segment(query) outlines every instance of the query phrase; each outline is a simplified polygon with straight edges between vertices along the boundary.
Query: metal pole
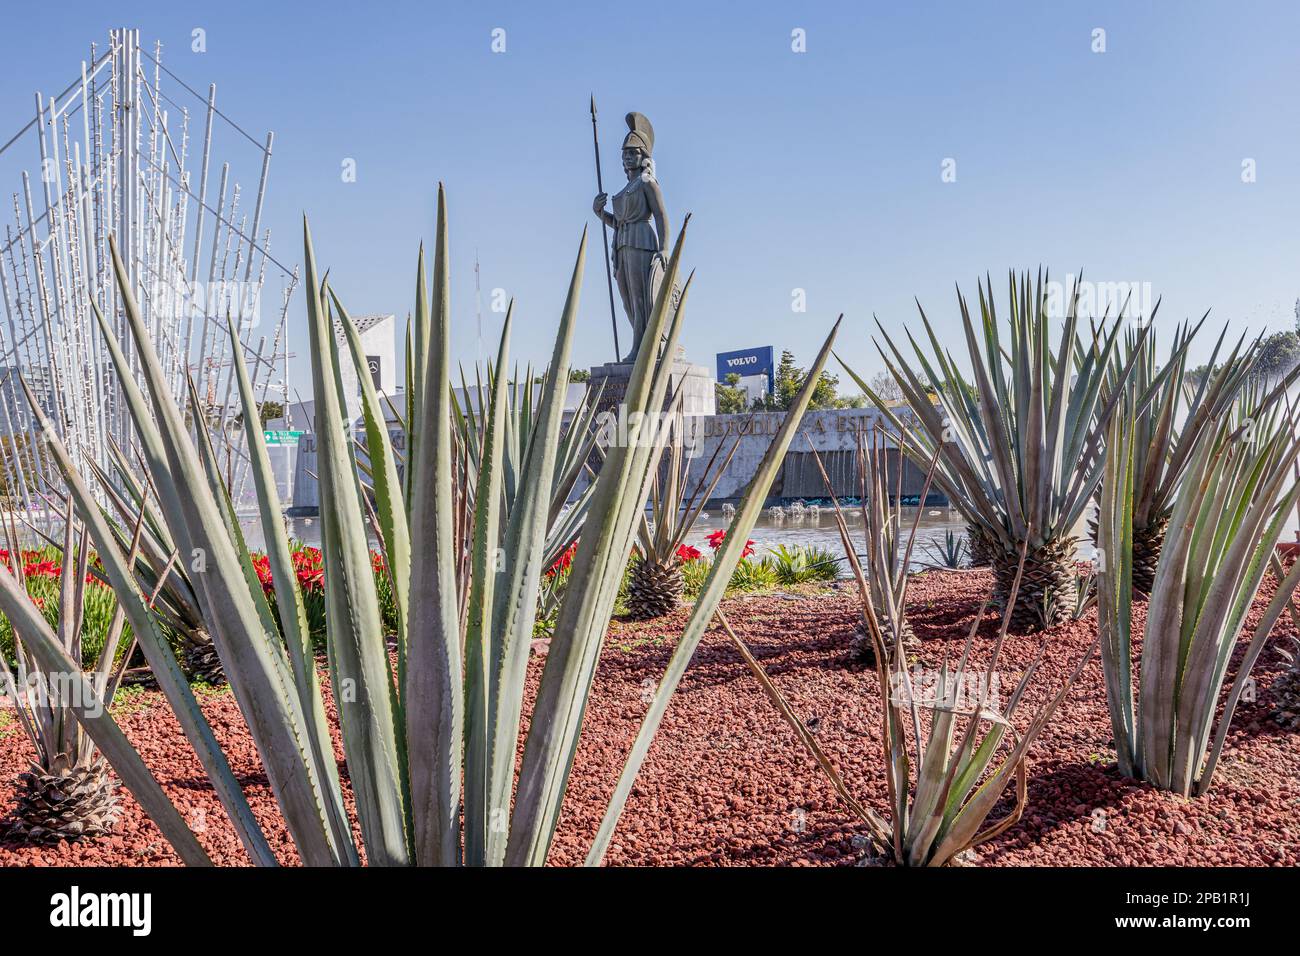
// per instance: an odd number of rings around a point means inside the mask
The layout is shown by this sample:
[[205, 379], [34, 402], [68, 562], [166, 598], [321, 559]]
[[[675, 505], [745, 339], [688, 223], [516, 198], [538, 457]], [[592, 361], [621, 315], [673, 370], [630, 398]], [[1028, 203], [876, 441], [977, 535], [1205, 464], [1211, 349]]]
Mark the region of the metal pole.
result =
[[[621, 350], [618, 338], [618, 328], [614, 302], [612, 270], [609, 246], [608, 226], [601, 214], [605, 266], [607, 275], [607, 285], [612, 325], [616, 351], [615, 361], [621, 361]], [[600, 194], [604, 193], [597, 128], [597, 113], [593, 93], [591, 97], [590, 106], [598, 190]]]

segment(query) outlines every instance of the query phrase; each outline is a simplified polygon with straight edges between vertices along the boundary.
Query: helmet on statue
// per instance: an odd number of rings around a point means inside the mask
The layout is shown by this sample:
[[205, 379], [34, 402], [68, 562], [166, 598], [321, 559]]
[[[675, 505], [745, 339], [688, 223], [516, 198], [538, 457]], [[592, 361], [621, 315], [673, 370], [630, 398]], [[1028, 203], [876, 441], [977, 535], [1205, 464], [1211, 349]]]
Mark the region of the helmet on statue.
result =
[[623, 149], [633, 148], [640, 149], [648, 159], [652, 154], [654, 141], [654, 132], [650, 121], [643, 114], [636, 112], [629, 112], [625, 118], [629, 131], [622, 144]]

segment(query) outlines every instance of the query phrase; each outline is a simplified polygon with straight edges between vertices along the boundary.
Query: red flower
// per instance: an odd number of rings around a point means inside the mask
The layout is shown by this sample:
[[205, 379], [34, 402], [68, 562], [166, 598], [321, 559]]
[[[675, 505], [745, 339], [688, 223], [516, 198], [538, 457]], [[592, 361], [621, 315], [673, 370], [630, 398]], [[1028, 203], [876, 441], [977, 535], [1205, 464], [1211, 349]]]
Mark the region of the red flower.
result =
[[697, 548], [684, 544], [682, 544], [677, 547], [676, 554], [677, 558], [680, 562], [685, 563], [701, 559], [701, 553]]
[[574, 541], [557, 559], [553, 564], [546, 572], [546, 576], [549, 578], [565, 572], [570, 568], [572, 560], [578, 546], [578, 542]]
[[297, 575], [298, 582], [303, 589], [309, 593], [319, 589], [323, 591], [324, 587], [324, 573], [323, 569], [308, 569], [304, 568], [298, 570]]
[[255, 554], [252, 558], [253, 565], [260, 583], [267, 594], [273, 593], [274, 589], [273, 577], [269, 562], [269, 557], [265, 555]]
[[53, 561], [46, 560], [26, 564], [24, 568], [24, 575], [27, 577], [43, 577], [58, 578], [61, 574], [61, 569], [60, 565]]
[[[721, 529], [708, 535], [706, 540], [711, 548], [716, 551], [722, 544], [726, 536], [726, 531]], [[748, 539], [742, 552], [742, 559], [751, 556], [754, 552], [754, 547], [755, 543], [752, 539]]]

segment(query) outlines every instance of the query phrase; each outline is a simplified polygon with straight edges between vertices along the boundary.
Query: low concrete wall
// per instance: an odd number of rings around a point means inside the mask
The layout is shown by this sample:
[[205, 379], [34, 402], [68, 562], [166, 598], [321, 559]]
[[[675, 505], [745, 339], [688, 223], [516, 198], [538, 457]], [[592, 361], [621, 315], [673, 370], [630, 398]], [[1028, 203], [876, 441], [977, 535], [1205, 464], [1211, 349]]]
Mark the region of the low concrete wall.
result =
[[[891, 495], [900, 493], [898, 477], [899, 452], [888, 436], [890, 429], [878, 410], [862, 408], [813, 411], [806, 413], [783, 462], [783, 466], [769, 494], [769, 500], [799, 498], [810, 499], [830, 497], [813, 451], [819, 455], [837, 497], [856, 497], [861, 494], [863, 479], [858, 452], [859, 443], [868, 448], [880, 429], [889, 463], [889, 484]], [[693, 483], [701, 479], [715, 450], [722, 446], [718, 461], [725, 457], [733, 442], [738, 442], [732, 462], [713, 493], [714, 502], [735, 501], [742, 497], [784, 421], [785, 412], [759, 412], [705, 417], [700, 452], [692, 461], [689, 480]], [[901, 494], [906, 498], [918, 497], [924, 485], [924, 471], [905, 459], [902, 463]], [[944, 495], [932, 487], [928, 501], [933, 504], [947, 504]]]
[[[868, 448], [878, 427], [885, 440], [890, 494], [899, 494], [899, 451], [887, 437], [890, 431], [879, 412], [873, 409], [839, 409], [806, 412], [768, 497], [769, 502], [784, 499], [824, 499], [829, 497], [812, 449], [818, 453], [837, 497], [854, 499], [862, 493], [863, 481], [858, 452], [859, 442]], [[785, 412], [756, 412], [739, 414], [693, 416], [698, 452], [691, 460], [688, 478], [692, 490], [720, 445], [719, 462], [724, 458], [733, 442], [739, 441], [736, 451], [711, 500], [716, 504], [741, 499], [785, 419]], [[300, 439], [291, 513], [314, 514], [319, 504], [316, 471], [315, 435], [308, 433]], [[918, 497], [924, 485], [924, 471], [905, 459], [902, 463], [901, 495], [906, 499]], [[405, 450], [405, 434], [392, 422], [388, 431], [396, 449]], [[946, 498], [932, 486], [928, 500], [931, 505], [946, 505]]]

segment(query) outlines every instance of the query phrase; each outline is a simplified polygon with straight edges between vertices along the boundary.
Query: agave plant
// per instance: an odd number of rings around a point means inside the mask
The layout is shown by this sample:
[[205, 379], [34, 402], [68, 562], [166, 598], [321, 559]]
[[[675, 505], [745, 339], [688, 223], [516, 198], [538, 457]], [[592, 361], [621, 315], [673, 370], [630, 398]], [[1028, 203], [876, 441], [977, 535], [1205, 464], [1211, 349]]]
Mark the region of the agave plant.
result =
[[[1287, 667], [1272, 683], [1270, 691], [1277, 704], [1272, 714], [1273, 718], [1279, 725], [1289, 728], [1300, 727], [1300, 639], [1293, 636], [1289, 639], [1290, 647], [1275, 648], [1287, 662]], [[1296, 542], [1280, 545], [1270, 557], [1270, 564], [1277, 584], [1285, 580], [1288, 566], [1300, 565], [1300, 558], [1296, 558], [1296, 551], [1300, 550], [1300, 531], [1296, 531]], [[1286, 608], [1295, 631], [1300, 635], [1300, 609], [1296, 606], [1294, 594], [1288, 599]], [[1292, 464], [1293, 479], [1300, 487], [1300, 458]], [[1296, 501], [1295, 518], [1300, 522], [1300, 501]], [[1287, 403], [1288, 413], [1294, 415], [1293, 408], [1288, 398]], [[1285, 562], [1286, 552], [1290, 552], [1290, 562]]]
[[934, 566], [941, 569], [953, 570], [960, 569], [967, 554], [967, 542], [950, 528], [945, 530], [942, 542], [934, 541], [928, 543], [926, 549], [933, 561]]
[[[537, 591], [543, 574], [569, 353], [575, 333], [586, 236], [577, 258], [512, 510], [502, 513], [507, 377], [496, 375], [484, 420], [482, 452], [468, 527], [457, 527], [445, 199], [440, 188], [432, 292], [420, 279], [408, 354], [406, 474], [400, 474], [377, 395], [362, 382], [372, 502], [368, 498], [346, 420], [328, 285], [320, 280], [309, 232], [304, 231], [308, 317], [318, 428], [327, 660], [362, 845], [354, 840], [274, 485], [249, 379], [235, 342], [235, 368], [267, 556], [280, 601], [267, 603], [204, 432], [190, 436], [182, 410], [171, 401], [114, 243], [110, 245], [123, 306], [150, 396], [134, 384], [124, 352], [99, 317], [165, 523], [191, 566], [201, 612], [301, 860], [312, 865], [369, 864], [517, 865], [544, 864], [557, 823], [610, 613], [663, 444], [633, 430], [627, 442], [610, 448], [598, 474], [533, 704], [517, 776], [516, 767]], [[107, 523], [57, 435], [49, 434], [50, 449], [104, 562], [105, 570], [171, 703], [254, 863], [275, 864], [275, 856], [163, 639]], [[831, 350], [834, 331], [767, 454], [734, 521], [741, 534], [721, 547], [639, 734], [589, 858], [600, 861], [663, 711], [712, 616]], [[116, 725], [94, 711], [94, 688], [87, 688], [90, 705], [73, 711], [186, 863], [207, 863], [204, 849]], [[631, 420], [663, 406], [690, 283], [673, 309], [667, 296], [679, 272], [684, 229], [677, 242], [624, 398]], [[396, 605], [397, 634], [390, 661], [365, 528], [372, 508]], [[46, 627], [22, 633], [32, 652], [59, 662], [61, 649]], [[468, 591], [463, 607], [456, 572], [458, 538], [468, 542]], [[494, 367], [508, 368], [510, 321], [506, 321]], [[352, 348], [357, 338], [340, 312]]]
[[[1035, 283], [1028, 274], [1009, 277], [1008, 335], [1001, 334], [990, 281], [978, 285], [979, 321], [973, 319], [966, 299], [959, 291], [958, 298], [973, 381], [968, 382], [938, 338], [922, 308], [921, 317], [931, 346], [932, 356], [907, 332], [920, 372], [914, 371], [881, 325], [890, 352], [880, 351], [920, 426], [909, 430], [903, 449], [920, 465], [940, 457], [934, 480], [972, 528], [971, 554], [991, 552], [997, 602], [1007, 602], [1022, 550], [1025, 554], [1024, 574], [1010, 622], [1016, 629], [1039, 629], [1067, 620], [1075, 604], [1075, 529], [1095, 493], [1102, 474], [1101, 440], [1132, 365], [1122, 363], [1111, 381], [1112, 395], [1103, 399], [1122, 319], [1096, 333], [1087, 345], [1079, 334], [1079, 289], [1076, 284], [1063, 324], [1049, 315], [1042, 273]], [[848, 372], [897, 430], [905, 427], [894, 409], [849, 368]], [[1052, 327], [1063, 325], [1057, 346], [1052, 347]]]
[[[791, 725], [852, 813], [864, 823], [880, 855], [898, 865], [935, 867], [955, 864], [969, 850], [1005, 832], [1021, 818], [1027, 802], [1028, 750], [1066, 696], [1096, 650], [1096, 642], [1083, 654], [1059, 690], [1023, 721], [1018, 714], [1042, 658], [1046, 644], [1019, 678], [1003, 706], [999, 706], [998, 669], [1024, 567], [1027, 542], [1023, 546], [996, 640], [983, 668], [974, 663], [974, 638], [990, 604], [986, 598], [974, 619], [960, 658], [952, 666], [947, 656], [939, 669], [909, 671], [903, 647], [887, 635], [901, 633], [907, 584], [884, 611], [891, 617], [882, 621], [869, 581], [857, 556], [842, 508], [832, 494], [838, 530], [858, 587], [865, 629], [873, 647], [883, 719], [880, 736], [885, 758], [890, 809], [888, 819], [854, 798], [837, 769], [729, 627], [724, 626], [768, 695]], [[1015, 785], [1013, 809], [992, 823], [988, 819], [1007, 790]], [[914, 523], [905, 548], [909, 554], [918, 531]]]
[[[903, 548], [904, 514], [902, 500], [905, 456], [901, 451], [908, 443], [907, 429], [901, 429], [893, 439], [899, 451], [893, 485], [895, 492], [891, 497], [888, 460], [883, 429], [873, 428], [869, 443], [859, 442], [858, 454], [862, 464], [863, 492], [860, 497], [866, 535], [866, 580], [877, 619], [883, 628], [885, 640], [893, 650], [901, 655], [903, 647], [915, 644], [914, 634], [907, 621], [904, 601], [908, 574], [922, 511], [917, 509]], [[877, 651], [864, 615], [853, 638], [853, 655], [860, 663], [871, 663]], [[935, 473], [935, 462], [932, 458], [920, 496], [922, 504], [926, 500]], [[828, 494], [834, 493], [827, 479]]]
[[1144, 337], [1131, 327], [1125, 331], [1122, 349], [1118, 347], [1111, 361], [1111, 377], [1119, 381], [1131, 367], [1130, 386], [1138, 398], [1134, 412], [1133, 588], [1143, 594], [1150, 593], [1157, 563], [1172, 511], [1174, 498], [1201, 434], [1218, 426], [1246, 385], [1252, 380], [1252, 370], [1258, 351], [1258, 340], [1243, 350], [1243, 337], [1219, 364], [1227, 329], [1221, 333], [1209, 361], [1210, 372], [1193, 384], [1186, 377], [1188, 347], [1205, 322], [1204, 316], [1195, 326], [1185, 323], [1177, 327], [1171, 351], [1163, 365], [1157, 361], [1157, 338], [1154, 329]]
[[1079, 570], [1076, 574], [1076, 602], [1071, 614], [1071, 619], [1077, 621], [1082, 619], [1095, 605], [1097, 600], [1096, 579], [1096, 566], [1090, 563]]
[[[180, 559], [178, 548], [152, 496], [149, 478], [141, 479], [129, 466], [123, 453], [115, 444], [111, 446], [113, 471], [110, 477], [91, 462], [91, 467], [110, 509], [105, 512], [120, 550], [126, 550], [129, 545], [124, 528], [139, 528], [138, 559], [133, 570], [140, 589], [151, 595], [150, 609], [158, 619], [163, 631], [180, 650], [183, 670], [191, 679], [215, 686], [226, 683], [221, 663], [199, 609], [199, 600], [189, 565]], [[106, 585], [109, 581], [102, 571], [96, 571], [97, 578]]]
[[[148, 479], [141, 480], [128, 465], [124, 452], [110, 439], [111, 475], [92, 462], [86, 464], [103, 494], [102, 512], [121, 551], [135, 551], [133, 572], [141, 589], [151, 596], [150, 609], [156, 615], [161, 628], [181, 654], [183, 669], [195, 680], [214, 685], [225, 682], [221, 667], [198, 608], [194, 585], [157, 508]], [[54, 497], [45, 494], [45, 505], [60, 524], [77, 516]], [[125, 682], [153, 679], [147, 667], [140, 670], [128, 669], [123, 675]], [[57, 548], [58, 542], [46, 531], [29, 523], [29, 531]], [[89, 572], [100, 584], [110, 585], [104, 569], [91, 564]]]
[[673, 611], [680, 604], [684, 591], [683, 566], [686, 562], [683, 547], [684, 540], [694, 526], [735, 454], [740, 436], [736, 436], [724, 453], [724, 443], [719, 442], [694, 483], [690, 481], [691, 458], [686, 440], [687, 421], [680, 411], [681, 391], [677, 391], [671, 400], [666, 423], [667, 459], [653, 475], [649, 500], [649, 516], [643, 514], [639, 522], [635, 555], [630, 567], [627, 602], [629, 616], [637, 621], [661, 617]]
[[[1300, 486], [1289, 481], [1300, 444], [1295, 437], [1295, 416], [1273, 404], [1270, 411], [1242, 405], [1239, 398], [1235, 412], [1203, 430], [1191, 453], [1156, 568], [1142, 641], [1139, 681], [1133, 675], [1134, 485], [1138, 476], [1138, 427], [1131, 407], [1110, 422], [1098, 532], [1104, 564], [1098, 575], [1099, 624], [1108, 701], [1120, 772], [1184, 796], [1207, 791], [1234, 712], [1267, 637], [1300, 582], [1300, 562], [1283, 577], [1248, 643], [1226, 698], [1222, 694], [1229, 665], [1278, 538], [1300, 495]], [[1213, 739], [1215, 715], [1223, 707]]]
[[[593, 477], [592, 461], [599, 458], [595, 426], [600, 393], [588, 387], [561, 427], [560, 439], [555, 460], [547, 537], [547, 564], [553, 564], [578, 536], [590, 502], [593, 485], [589, 482], [579, 491], [582, 479]], [[527, 449], [540, 419], [540, 409], [535, 401], [532, 370], [528, 369], [522, 377], [517, 374], [505, 392], [507, 404], [502, 462], [502, 484], [506, 516], [511, 512], [519, 493]], [[461, 394], [467, 397], [463, 408], [457, 408], [456, 422], [458, 439], [468, 451], [467, 489], [471, 504], [479, 473], [484, 466], [486, 424], [483, 411], [489, 407], [496, 371], [489, 363], [485, 380], [476, 374], [475, 385], [465, 385], [463, 371]], [[506, 314], [514, 308], [511, 301]]]
[[56, 640], [72, 669], [49, 666], [50, 661], [28, 653], [24, 638], [33, 626], [50, 626], [25, 588], [23, 561], [18, 559], [16, 527], [4, 525], [13, 567], [0, 567], [0, 609], [12, 624], [16, 637], [14, 670], [0, 654], [0, 692], [11, 701], [20, 726], [36, 753], [30, 770], [19, 775], [16, 806], [6, 828], [9, 836], [31, 843], [49, 843], [107, 834], [122, 814], [117, 782], [94, 742], [76, 718], [71, 705], [83, 679], [90, 682], [100, 700], [111, 700], [121, 679], [127, 655], [122, 653], [126, 621], [120, 607], [114, 609], [105, 639], [95, 660], [83, 660], [83, 633], [88, 591], [101, 587], [90, 574], [90, 549], [84, 528], [71, 519], [64, 522]]

